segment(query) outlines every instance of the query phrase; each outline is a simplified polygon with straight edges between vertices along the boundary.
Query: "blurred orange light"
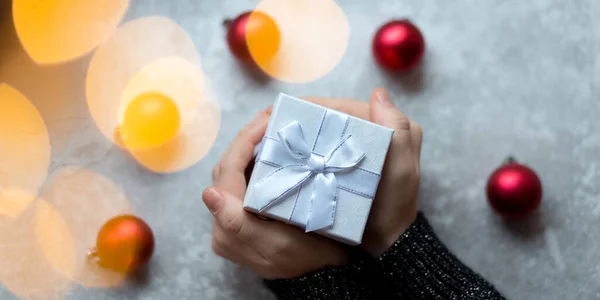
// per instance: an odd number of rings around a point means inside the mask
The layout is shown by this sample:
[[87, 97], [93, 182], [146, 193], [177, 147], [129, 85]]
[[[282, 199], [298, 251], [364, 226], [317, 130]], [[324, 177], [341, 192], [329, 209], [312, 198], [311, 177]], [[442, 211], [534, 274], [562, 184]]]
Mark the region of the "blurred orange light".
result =
[[[67, 265], [69, 260], [55, 261], [51, 262], [44, 256], [44, 251], [37, 240], [34, 226], [37, 208], [43, 206], [42, 219], [47, 219], [48, 214], [56, 216], [50, 207], [40, 199], [36, 199], [36, 209], [30, 209], [23, 212], [18, 218], [12, 219], [0, 218], [0, 244], [3, 248], [0, 252], [0, 284], [21, 299], [40, 299], [57, 300], [62, 299], [71, 287], [70, 279], [57, 271], [55, 263]], [[52, 251], [68, 250], [69, 246], [68, 241], [67, 244], [44, 245], [52, 247]], [[58, 227], [44, 231], [44, 235], [54, 231]], [[67, 241], [61, 237], [57, 242]], [[60, 255], [64, 258], [69, 256]], [[46, 241], [51, 242], [47, 237]]]
[[121, 136], [125, 144], [130, 151], [146, 150], [160, 146], [173, 139], [178, 133], [180, 125], [180, 115], [177, 105], [169, 98], [159, 93], [153, 92], [148, 92], [138, 96], [132, 101], [128, 105], [120, 128]]
[[[23, 192], [35, 195], [47, 174], [50, 163], [50, 142], [46, 127], [41, 117], [36, 109], [25, 96], [9, 85], [0, 83], [0, 99], [1, 103], [0, 114], [0, 199], [6, 200], [1, 206], [7, 205], [12, 207], [9, 214], [17, 213], [20, 209], [12, 204], [8, 204], [8, 198], [15, 199], [15, 190], [20, 190], [22, 196]], [[23, 205], [23, 201], [18, 201]]]
[[23, 46], [31, 58], [39, 64], [53, 64], [75, 59], [89, 52], [105, 41], [111, 36], [125, 14], [130, 0], [13, 0], [13, 14], [16, 31]]
[[277, 53], [280, 45], [281, 35], [278, 27], [274, 20], [270, 16], [258, 11], [253, 11], [248, 20], [245, 27], [246, 45], [252, 45], [249, 49], [253, 60], [261, 64], [268, 63]]
[[[86, 82], [86, 96], [90, 113], [97, 126], [107, 139], [115, 142], [115, 129], [119, 127], [119, 112], [123, 91], [133, 76], [148, 64], [165, 57], [180, 57], [196, 65], [200, 65], [200, 58], [193, 41], [180, 26], [168, 18], [160, 17], [146, 17], [131, 21], [117, 28], [115, 35], [96, 49], [90, 62]], [[172, 96], [165, 94], [175, 100]]]
[[[86, 287], [106, 287], [117, 286], [122, 282], [124, 275], [101, 267], [96, 261], [88, 259], [86, 255], [87, 251], [96, 245], [96, 238], [99, 230], [107, 220], [117, 215], [132, 213], [132, 205], [122, 191], [110, 180], [96, 173], [83, 169], [72, 167], [68, 167], [59, 170], [52, 175], [42, 190], [41, 195], [61, 217], [60, 219], [51, 215], [45, 218], [38, 218], [36, 226], [38, 240], [48, 261], [64, 275], [71, 274], [70, 279]], [[50, 241], [49, 235], [52, 231], [57, 232], [60, 240], [67, 241], [71, 240], [74, 257], [73, 263], [70, 264], [65, 251], [59, 251], [46, 243]], [[39, 228], [43, 226], [50, 228], [46, 230]], [[37, 216], [43, 216], [43, 209]]]
[[[350, 32], [349, 23], [343, 11], [333, 0], [262, 0], [257, 6], [255, 10], [265, 13], [273, 18], [281, 34], [281, 39], [278, 52], [274, 57], [264, 56], [266, 46], [279, 41], [273, 38], [267, 44], [262, 36], [254, 37], [250, 35], [247, 39], [248, 47], [257, 64], [264, 72], [277, 79], [288, 82], [297, 83], [304, 83], [316, 80], [326, 75], [336, 67], [342, 58], [348, 45]], [[261, 14], [254, 14], [250, 16], [249, 24], [252, 24], [254, 18], [257, 24]], [[272, 32], [267, 36], [275, 36]]]
[[58, 211], [47, 201], [41, 199], [36, 203], [34, 221], [34, 227], [35, 235], [44, 256], [53, 268], [59, 273], [68, 278], [72, 278], [75, 265], [76, 254], [74, 248], [74, 242], [68, 226], [66, 222]]
[[35, 197], [32, 193], [19, 189], [6, 188], [1, 190], [0, 191], [0, 214], [12, 218], [16, 218], [20, 216], [28, 207], [35, 198]]

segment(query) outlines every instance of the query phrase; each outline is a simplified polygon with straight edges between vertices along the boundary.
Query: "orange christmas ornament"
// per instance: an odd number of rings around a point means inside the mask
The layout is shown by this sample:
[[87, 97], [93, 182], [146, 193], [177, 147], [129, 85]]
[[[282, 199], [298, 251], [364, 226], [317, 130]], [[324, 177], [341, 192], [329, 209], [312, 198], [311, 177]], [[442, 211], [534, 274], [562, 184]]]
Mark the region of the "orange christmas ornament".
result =
[[130, 215], [122, 215], [113, 218], [103, 225], [98, 234], [95, 248], [88, 253], [88, 258], [97, 258], [101, 266], [105, 267], [118, 272], [125, 273], [133, 272], [148, 263], [154, 251], [155, 244], [153, 232], [146, 222], [136, 216]]
[[149, 92], [140, 95], [130, 102], [125, 112], [122, 124], [119, 129], [121, 137], [124, 143], [127, 148], [134, 151], [145, 150], [158, 147], [163, 145], [176, 137], [180, 129], [181, 119], [180, 113], [176, 103], [170, 98], [162, 94], [155, 92]]

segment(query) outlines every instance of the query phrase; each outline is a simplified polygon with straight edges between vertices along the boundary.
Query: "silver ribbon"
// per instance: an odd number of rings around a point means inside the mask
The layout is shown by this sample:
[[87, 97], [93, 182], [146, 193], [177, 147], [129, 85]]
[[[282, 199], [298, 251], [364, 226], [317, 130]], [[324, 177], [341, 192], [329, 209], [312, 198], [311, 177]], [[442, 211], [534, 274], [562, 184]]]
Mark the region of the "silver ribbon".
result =
[[[331, 227], [334, 223], [336, 204], [338, 196], [338, 188], [372, 199], [379, 180], [379, 175], [356, 167], [365, 157], [365, 153], [357, 146], [350, 135], [344, 136], [348, 122], [348, 116], [337, 112], [327, 110], [324, 115], [313, 149], [309, 147], [304, 137], [301, 124], [295, 120], [277, 131], [278, 139], [266, 137], [256, 160], [278, 168], [260, 180], [252, 186], [253, 198], [259, 211], [263, 211], [276, 202], [293, 192], [301, 190], [307, 180], [312, 179], [313, 188], [310, 198], [295, 197], [294, 209], [288, 221], [292, 220], [305, 225], [306, 232], [314, 231]], [[326, 155], [319, 154], [317, 150], [325, 151]]]

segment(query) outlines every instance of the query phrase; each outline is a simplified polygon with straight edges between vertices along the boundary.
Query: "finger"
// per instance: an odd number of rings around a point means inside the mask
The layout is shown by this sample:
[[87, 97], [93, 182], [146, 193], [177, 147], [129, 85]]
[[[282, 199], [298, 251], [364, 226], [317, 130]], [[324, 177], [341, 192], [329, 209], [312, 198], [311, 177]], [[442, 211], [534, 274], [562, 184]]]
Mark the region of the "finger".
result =
[[225, 168], [232, 168], [243, 172], [244, 169], [253, 158], [255, 146], [260, 143], [266, 131], [270, 114], [266, 111], [262, 111], [257, 114], [255, 118], [241, 130], [230, 144], [228, 149], [221, 159], [221, 172], [223, 172]]
[[244, 210], [240, 200], [228, 192], [220, 188], [214, 187], [210, 187], [204, 191], [202, 197], [207, 207], [213, 215], [217, 223], [228, 235], [236, 238], [260, 252], [257, 246], [266, 245], [270, 244], [273, 237], [268, 235], [270, 228], [267, 221], [260, 220], [250, 213]]
[[416, 122], [412, 120], [411, 119], [410, 124], [411, 145], [413, 152], [413, 153], [416, 157], [418, 164], [420, 161], [423, 134], [421, 126]]
[[213, 184], [226, 190], [233, 194], [240, 199], [243, 198], [246, 190], [246, 181], [245, 172], [247, 167], [253, 160], [255, 147], [261, 140], [265, 133], [269, 118], [269, 114], [265, 111], [259, 113], [254, 120], [243, 129], [230, 144], [228, 150], [226, 150], [221, 159], [213, 171]]
[[333, 98], [311, 97], [302, 97], [303, 99], [316, 104], [326, 107], [363, 119], [368, 120], [369, 116], [369, 107], [368, 103], [367, 103], [352, 99], [340, 98]]
[[213, 225], [213, 229], [212, 248], [214, 253], [235, 263], [248, 266], [255, 266], [264, 264], [266, 261], [264, 257], [251, 247], [222, 229], [216, 220]]
[[410, 155], [411, 147], [410, 123], [408, 118], [398, 109], [396, 107], [391, 100], [389, 93], [383, 88], [376, 88], [371, 95], [369, 113], [370, 111], [370, 120], [375, 123], [395, 130], [391, 143], [389, 152], [402, 159], [406, 158], [406, 155]]
[[393, 103], [389, 94], [385, 88], [375, 88], [371, 94], [369, 111], [371, 121], [384, 126], [400, 131], [408, 131], [409, 127], [409, 120]]

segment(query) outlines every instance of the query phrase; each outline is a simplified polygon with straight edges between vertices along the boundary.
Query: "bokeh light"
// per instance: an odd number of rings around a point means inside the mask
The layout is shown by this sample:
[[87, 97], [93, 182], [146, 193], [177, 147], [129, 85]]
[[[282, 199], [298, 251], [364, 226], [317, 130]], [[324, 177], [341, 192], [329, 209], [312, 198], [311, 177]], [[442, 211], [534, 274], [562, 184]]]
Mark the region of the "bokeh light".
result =
[[41, 199], [36, 202], [34, 216], [34, 229], [35, 235], [44, 256], [53, 268], [58, 272], [68, 278], [72, 278], [75, 265], [76, 255], [74, 251], [74, 243], [72, 235], [66, 222], [58, 211], [47, 201]]
[[200, 67], [180, 57], [166, 57], [149, 64], [137, 73], [129, 82], [123, 92], [119, 112], [119, 124], [124, 119], [125, 111], [129, 104], [136, 96], [149, 92], [157, 92], [166, 96], [173, 100], [179, 108], [181, 123], [180, 131], [176, 138], [159, 147], [143, 151], [128, 150], [143, 166], [155, 172], [166, 173], [180, 171], [196, 163], [203, 158], [213, 145], [219, 131], [221, 118], [220, 110], [212, 95], [207, 80]]
[[130, 0], [13, 0], [13, 15], [15, 27], [20, 40], [26, 51], [33, 60], [40, 64], [53, 64], [75, 59], [89, 52], [109, 38], [113, 33], [125, 14]]
[[[56, 249], [45, 245], [49, 230], [38, 230], [36, 235], [46, 258], [62, 274], [71, 274], [70, 279], [86, 287], [109, 287], [118, 285], [122, 282], [124, 275], [102, 268], [96, 261], [90, 260], [86, 257], [87, 251], [95, 246], [98, 232], [104, 223], [111, 218], [117, 215], [132, 213], [133, 209], [132, 205], [123, 192], [115, 183], [99, 174], [84, 169], [73, 167], [67, 167], [57, 171], [51, 176], [41, 192], [42, 196], [62, 218], [48, 217], [42, 220], [37, 220], [37, 225], [43, 224], [57, 232], [62, 232], [59, 236], [61, 240], [67, 240], [67, 228], [69, 233], [68, 237], [72, 240], [72, 249], [75, 259], [69, 264], [69, 251], [55, 251]], [[37, 216], [44, 216], [41, 212]]]
[[[44, 120], [48, 133], [51, 137], [52, 161], [60, 163], [71, 163], [79, 165], [96, 160], [106, 152], [111, 145], [104, 140], [93, 128], [93, 123], [90, 119], [85, 99], [85, 72], [88, 62], [80, 59], [67, 63], [49, 66], [36, 64], [26, 53], [18, 39], [10, 14], [6, 18], [8, 22], [0, 23], [0, 35], [2, 39], [0, 46], [0, 82], [5, 82], [23, 94], [35, 107]], [[11, 2], [3, 1], [9, 4], [7, 8], [10, 13]], [[84, 147], [86, 151], [82, 151]]]
[[[274, 19], [281, 34], [281, 40], [277, 54], [273, 57], [264, 54], [264, 42], [262, 38], [254, 38], [250, 35], [247, 39], [249, 50], [258, 66], [270, 76], [283, 81], [295, 83], [304, 83], [316, 80], [326, 75], [337, 66], [344, 54], [349, 42], [349, 23], [342, 9], [332, 0], [305, 0], [301, 1], [291, 0], [284, 1], [278, 0], [263, 0], [257, 6], [255, 10], [266, 13]], [[253, 18], [261, 18], [259, 14], [252, 14], [248, 23], [253, 23]]]
[[161, 17], [143, 17], [129, 22], [119, 27], [110, 39], [96, 49], [90, 62], [86, 82], [86, 96], [90, 113], [97, 126], [106, 138], [114, 142], [114, 132], [120, 123], [118, 119], [123, 91], [133, 76], [139, 72], [146, 65], [162, 58], [175, 56], [183, 58], [196, 65], [200, 65], [200, 58], [193, 41], [180, 26], [167, 18]]
[[[66, 266], [63, 271], [68, 272], [68, 266], [73, 258], [68, 259], [66, 255], [60, 255], [67, 260], [48, 260], [36, 238], [36, 229], [33, 225], [37, 217], [41, 218], [42, 222], [37, 224], [43, 225], [44, 221], [51, 219], [55, 221], [60, 220], [60, 216], [42, 199], [36, 199], [33, 205], [16, 218], [0, 218], [0, 243], [1, 247], [0, 256], [0, 283], [16, 296], [23, 300], [34, 299], [55, 300], [62, 299], [72, 286], [69, 278], [56, 271], [56, 264]], [[45, 229], [40, 233], [47, 234], [60, 234], [55, 245], [49, 245], [50, 239], [46, 237], [44, 246], [47, 250], [55, 252], [64, 250], [68, 251], [68, 240], [61, 228], [52, 225], [52, 228]]]
[[47, 174], [51, 158], [50, 142], [47, 130], [43, 120], [36, 109], [25, 96], [15, 89], [7, 84], [0, 83], [0, 98], [1, 102], [0, 115], [0, 199], [4, 203], [0, 203], [0, 212], [9, 215], [18, 214], [20, 210], [24, 209], [26, 202], [32, 201], [27, 194], [35, 195]]
[[30, 192], [24, 190], [11, 188], [3, 188], [0, 192], [0, 216], [15, 218], [19, 217], [29, 206], [35, 199], [35, 195]]
[[180, 127], [181, 119], [178, 107], [170, 98], [160, 93], [154, 92], [148, 92], [135, 97], [128, 105], [123, 120], [119, 128], [122, 139], [127, 148], [133, 151], [146, 150], [154, 148], [162, 145], [173, 139], [178, 133]]

